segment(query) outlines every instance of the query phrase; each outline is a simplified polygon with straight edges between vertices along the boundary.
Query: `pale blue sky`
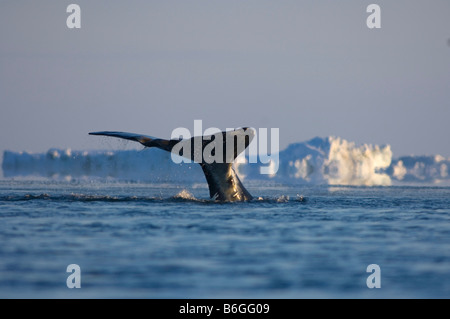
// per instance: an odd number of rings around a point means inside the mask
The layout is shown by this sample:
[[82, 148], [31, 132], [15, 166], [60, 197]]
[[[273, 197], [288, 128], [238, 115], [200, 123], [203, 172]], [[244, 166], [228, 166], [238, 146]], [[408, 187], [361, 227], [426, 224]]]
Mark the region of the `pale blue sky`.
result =
[[[450, 0], [346, 1], [242, 1], [185, 0], [181, 1], [1, 1], [0, 5], [0, 150], [46, 152], [50, 147], [80, 149], [116, 148], [119, 144], [108, 144], [86, 133], [101, 130], [121, 130], [168, 138], [174, 128], [181, 126], [193, 130], [194, 119], [202, 119], [204, 127], [230, 128], [243, 126], [280, 128], [281, 150], [290, 143], [302, 141], [318, 136], [335, 135], [357, 143], [390, 144], [395, 156], [414, 154], [439, 154], [450, 157]], [[381, 29], [371, 30], [366, 27], [366, 6], [375, 2], [381, 6]], [[81, 30], [68, 29], [66, 8], [72, 2], [81, 6]]]

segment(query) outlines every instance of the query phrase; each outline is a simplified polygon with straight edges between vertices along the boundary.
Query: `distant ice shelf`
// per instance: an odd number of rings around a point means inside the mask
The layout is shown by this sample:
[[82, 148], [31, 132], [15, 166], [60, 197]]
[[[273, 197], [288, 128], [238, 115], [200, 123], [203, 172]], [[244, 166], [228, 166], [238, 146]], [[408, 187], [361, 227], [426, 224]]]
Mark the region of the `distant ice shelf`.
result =
[[[257, 163], [250, 163], [247, 157], [244, 161], [233, 164], [241, 179], [248, 181], [271, 181], [282, 184], [309, 184], [313, 185], [324, 184], [330, 185], [381, 186], [404, 184], [430, 184], [435, 185], [450, 184], [449, 168], [450, 160], [439, 155], [431, 156], [406, 156], [394, 158], [390, 145], [358, 145], [338, 137], [317, 137], [308, 141], [292, 144], [278, 153], [278, 165]], [[44, 153], [36, 153], [4, 151], [2, 167], [4, 178], [35, 177], [66, 180], [95, 178], [147, 182], [174, 182], [195, 183], [204, 182], [204, 176], [199, 165], [192, 163], [174, 164], [169, 153], [156, 149], [104, 151], [73, 151], [69, 149], [51, 149]], [[269, 174], [261, 174], [261, 168], [269, 165]], [[278, 167], [277, 171], [271, 171], [270, 166]]]

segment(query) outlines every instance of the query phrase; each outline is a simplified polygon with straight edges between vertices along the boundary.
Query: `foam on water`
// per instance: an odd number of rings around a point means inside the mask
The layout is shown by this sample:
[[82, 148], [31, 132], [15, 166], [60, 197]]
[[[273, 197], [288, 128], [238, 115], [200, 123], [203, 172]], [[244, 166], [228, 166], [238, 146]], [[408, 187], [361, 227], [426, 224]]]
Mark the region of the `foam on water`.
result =
[[184, 189], [183, 190], [179, 192], [179, 193], [172, 197], [172, 198], [177, 199], [190, 200], [195, 201], [198, 199], [193, 195], [188, 190]]

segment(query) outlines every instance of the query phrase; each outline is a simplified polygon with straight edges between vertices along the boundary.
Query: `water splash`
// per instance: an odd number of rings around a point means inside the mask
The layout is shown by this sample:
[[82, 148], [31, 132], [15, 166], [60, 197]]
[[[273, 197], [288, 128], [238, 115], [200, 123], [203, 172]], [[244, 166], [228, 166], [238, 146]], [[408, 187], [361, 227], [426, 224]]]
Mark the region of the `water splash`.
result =
[[192, 200], [195, 201], [197, 200], [194, 195], [187, 190], [185, 189], [184, 189], [177, 194], [172, 197], [174, 199]]

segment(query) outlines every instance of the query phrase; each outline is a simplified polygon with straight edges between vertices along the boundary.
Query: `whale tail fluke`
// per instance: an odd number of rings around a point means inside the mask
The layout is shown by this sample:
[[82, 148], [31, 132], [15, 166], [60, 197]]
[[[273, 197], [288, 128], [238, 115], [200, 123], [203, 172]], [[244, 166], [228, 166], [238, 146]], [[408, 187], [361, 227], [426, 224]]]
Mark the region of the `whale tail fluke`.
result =
[[[253, 198], [243, 185], [232, 167], [233, 160], [248, 147], [255, 135], [254, 129], [245, 127], [232, 131], [227, 131], [221, 132], [208, 136], [198, 136], [187, 139], [175, 139], [167, 140], [145, 135], [125, 132], [109, 131], [91, 132], [90, 135], [95, 135], [115, 137], [134, 141], [138, 142], [147, 147], [156, 147], [161, 149], [190, 159], [197, 163], [201, 166], [208, 184], [211, 198], [221, 201], [241, 201], [250, 200]], [[207, 158], [197, 155], [203, 155], [206, 148], [212, 152], [214, 161], [210, 161], [211, 157]], [[193, 145], [199, 147], [190, 147]]]
[[101, 131], [99, 132], [90, 132], [89, 135], [95, 135], [115, 137], [138, 142], [147, 147], [156, 147], [170, 152], [175, 144], [179, 141], [175, 140], [166, 140], [150, 136], [132, 133], [125, 132], [109, 131]]

